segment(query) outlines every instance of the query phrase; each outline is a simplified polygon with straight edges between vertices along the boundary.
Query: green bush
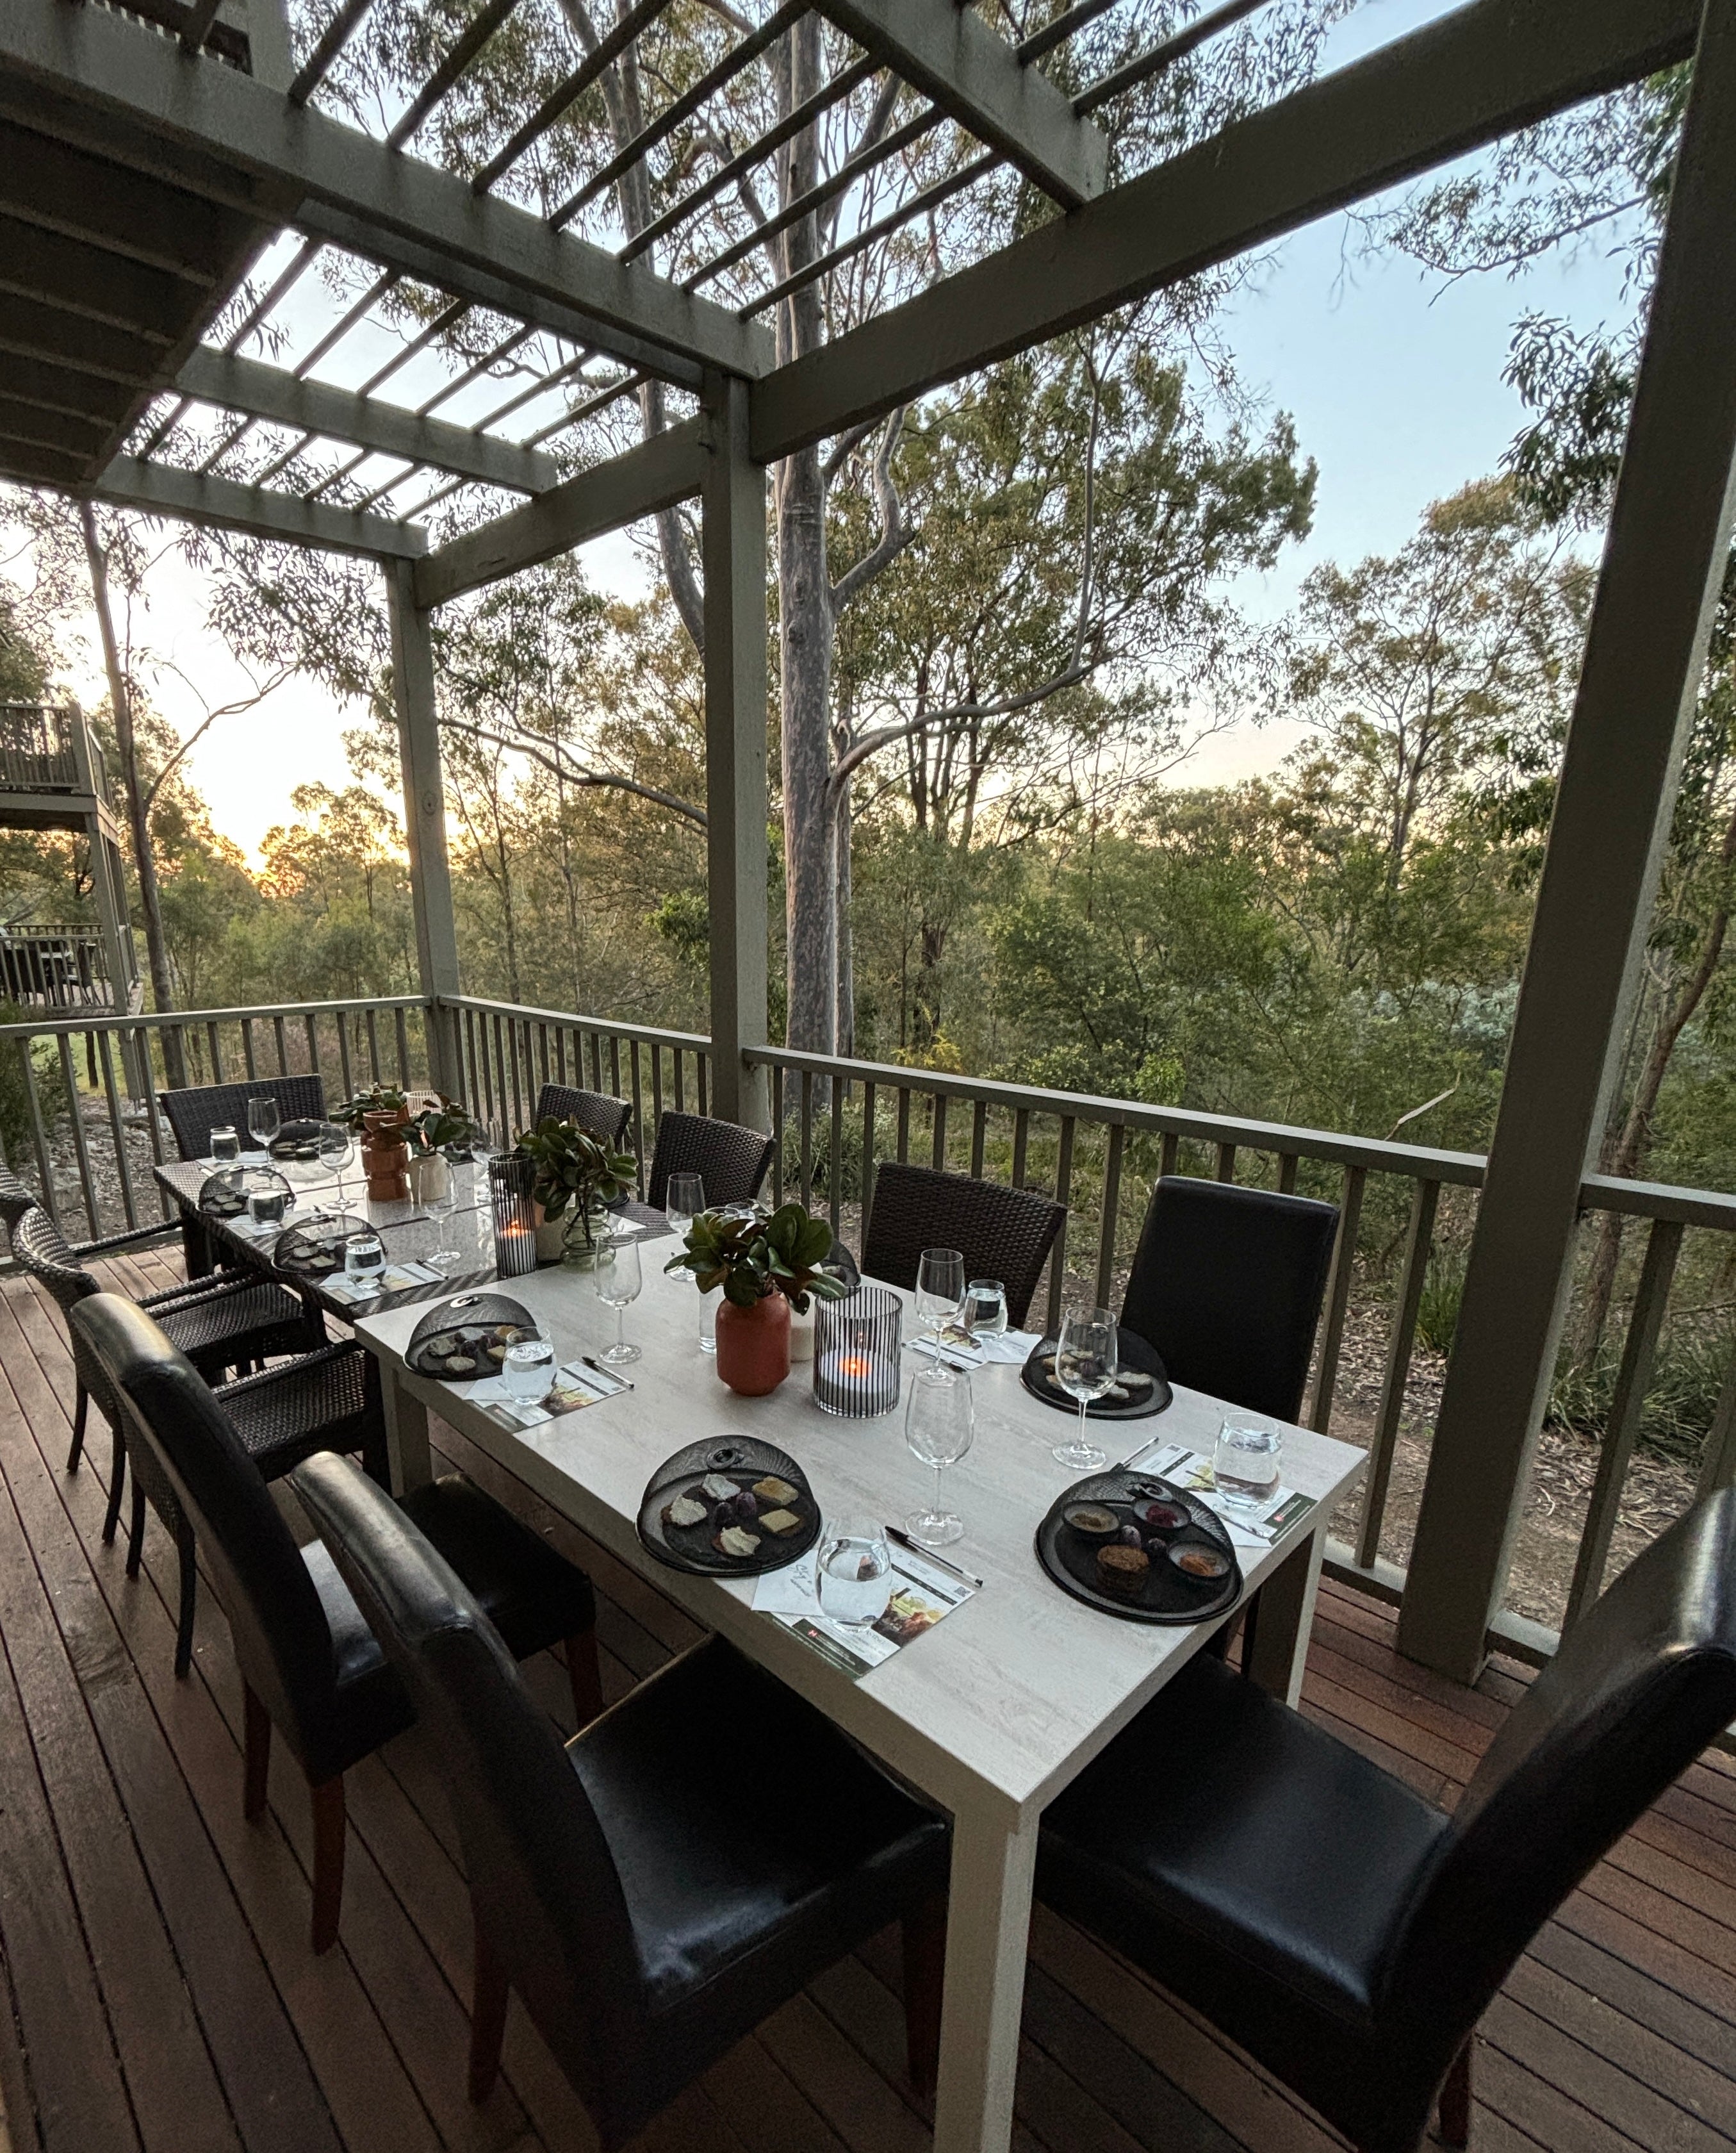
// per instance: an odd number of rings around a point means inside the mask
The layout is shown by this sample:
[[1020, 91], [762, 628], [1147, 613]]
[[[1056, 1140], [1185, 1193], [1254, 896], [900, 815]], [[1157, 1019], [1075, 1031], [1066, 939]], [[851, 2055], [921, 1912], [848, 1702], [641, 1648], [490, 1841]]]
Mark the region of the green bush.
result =
[[[1657, 1456], [1687, 1463], [1697, 1463], [1712, 1423], [1736, 1342], [1736, 1335], [1728, 1326], [1691, 1321], [1668, 1325], [1660, 1336], [1652, 1381], [1641, 1413], [1638, 1436], [1640, 1445]], [[1622, 1355], [1622, 1341], [1607, 1338], [1590, 1360], [1560, 1362], [1551, 1392], [1548, 1418], [1555, 1424], [1600, 1438], [1608, 1423]]]
[[1467, 1258], [1464, 1249], [1438, 1248], [1430, 1252], [1418, 1311], [1416, 1337], [1419, 1343], [1442, 1354], [1450, 1351], [1463, 1294]]
[[[34, 1160], [33, 1132], [22, 1041], [0, 1040], [0, 1148], [15, 1170], [23, 1170]], [[66, 1111], [66, 1096], [58, 1054], [51, 1041], [38, 1042], [33, 1048], [36, 1093], [45, 1133], [51, 1134], [57, 1122]], [[28, 1021], [28, 1012], [10, 1002], [0, 1002], [0, 1026]]]

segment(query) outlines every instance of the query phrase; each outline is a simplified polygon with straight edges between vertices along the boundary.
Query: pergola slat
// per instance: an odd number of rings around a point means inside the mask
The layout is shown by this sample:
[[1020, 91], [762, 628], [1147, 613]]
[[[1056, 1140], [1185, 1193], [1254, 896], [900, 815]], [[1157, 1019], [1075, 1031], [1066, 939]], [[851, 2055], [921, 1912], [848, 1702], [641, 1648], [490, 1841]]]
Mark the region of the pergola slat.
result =
[[414, 527], [260, 487], [124, 456], [114, 459], [89, 491], [98, 498], [147, 513], [165, 515], [261, 537], [366, 556], [416, 558], [426, 554], [427, 538]]
[[169, 344], [182, 333], [187, 313], [188, 285], [163, 269], [149, 267], [83, 242], [12, 218], [0, 207], [0, 290], [38, 300], [101, 323]]
[[1693, 0], [1480, 0], [1298, 91], [865, 324], [753, 387], [753, 455], [768, 462], [1090, 320], [1577, 101], [1633, 82], [1691, 55], [1701, 11]]
[[707, 366], [749, 378], [769, 370], [774, 354], [769, 335], [728, 313], [492, 196], [477, 196], [464, 180], [399, 153], [221, 64], [190, 66], [176, 48], [140, 35], [135, 27], [97, 9], [66, 10], [28, 5], [0, 12], [0, 69], [102, 117], [104, 150], [113, 115], [132, 123], [115, 153], [170, 171], [185, 148], [229, 167], [236, 176], [231, 206], [260, 214], [266, 194], [329, 210], [367, 235], [363, 251], [449, 292], [524, 316], [528, 303], [561, 310], [581, 338], [689, 383]]

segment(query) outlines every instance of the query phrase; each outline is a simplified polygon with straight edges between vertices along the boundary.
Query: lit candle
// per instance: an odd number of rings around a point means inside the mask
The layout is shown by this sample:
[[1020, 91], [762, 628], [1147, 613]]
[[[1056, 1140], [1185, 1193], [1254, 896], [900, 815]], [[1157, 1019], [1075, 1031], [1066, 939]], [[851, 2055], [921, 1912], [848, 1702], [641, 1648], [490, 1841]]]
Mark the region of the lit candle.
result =
[[818, 1302], [815, 1313], [814, 1390], [816, 1404], [826, 1412], [843, 1418], [870, 1418], [894, 1409], [902, 1389], [900, 1351], [901, 1304], [896, 1295], [883, 1288], [863, 1286], [840, 1300]]
[[864, 1416], [890, 1411], [897, 1402], [900, 1387], [898, 1364], [860, 1349], [830, 1353], [815, 1363], [815, 1397], [824, 1409], [845, 1415]]

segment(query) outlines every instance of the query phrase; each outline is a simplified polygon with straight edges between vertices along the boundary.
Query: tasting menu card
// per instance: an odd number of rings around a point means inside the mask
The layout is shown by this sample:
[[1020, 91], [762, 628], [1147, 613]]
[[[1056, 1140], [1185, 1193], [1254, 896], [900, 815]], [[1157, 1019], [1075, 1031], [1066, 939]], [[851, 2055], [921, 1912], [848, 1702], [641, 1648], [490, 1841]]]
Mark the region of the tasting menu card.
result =
[[461, 1387], [466, 1401], [477, 1406], [500, 1428], [513, 1433], [593, 1406], [630, 1387], [608, 1372], [594, 1369], [580, 1361], [559, 1367], [554, 1385], [541, 1401], [533, 1404], [510, 1397], [501, 1376], [490, 1376]]
[[885, 1612], [872, 1624], [852, 1625], [831, 1620], [819, 1605], [816, 1585], [818, 1547], [785, 1568], [761, 1575], [756, 1580], [753, 1606], [783, 1625], [855, 1681], [895, 1656], [976, 1593], [977, 1581], [928, 1559], [920, 1551], [890, 1541], [891, 1596]]
[[1124, 1460], [1124, 1468], [1145, 1471], [1197, 1495], [1218, 1515], [1238, 1545], [1261, 1548], [1272, 1546], [1282, 1535], [1316, 1505], [1316, 1499], [1280, 1484], [1262, 1502], [1249, 1509], [1225, 1503], [1217, 1494], [1212, 1461], [1183, 1445], [1158, 1439]]

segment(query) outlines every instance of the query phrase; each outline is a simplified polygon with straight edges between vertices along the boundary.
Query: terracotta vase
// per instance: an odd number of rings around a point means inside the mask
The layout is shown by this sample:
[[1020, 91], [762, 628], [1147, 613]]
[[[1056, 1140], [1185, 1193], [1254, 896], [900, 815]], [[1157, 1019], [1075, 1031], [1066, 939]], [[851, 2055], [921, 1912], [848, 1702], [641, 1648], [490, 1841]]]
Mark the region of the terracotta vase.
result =
[[410, 1117], [408, 1107], [365, 1114], [361, 1155], [369, 1200], [383, 1202], [409, 1199], [409, 1146], [402, 1133]]
[[718, 1307], [716, 1326], [716, 1367], [720, 1379], [739, 1395], [751, 1397], [769, 1394], [789, 1376], [790, 1366], [790, 1306], [782, 1293], [775, 1291], [746, 1309], [724, 1299]]

